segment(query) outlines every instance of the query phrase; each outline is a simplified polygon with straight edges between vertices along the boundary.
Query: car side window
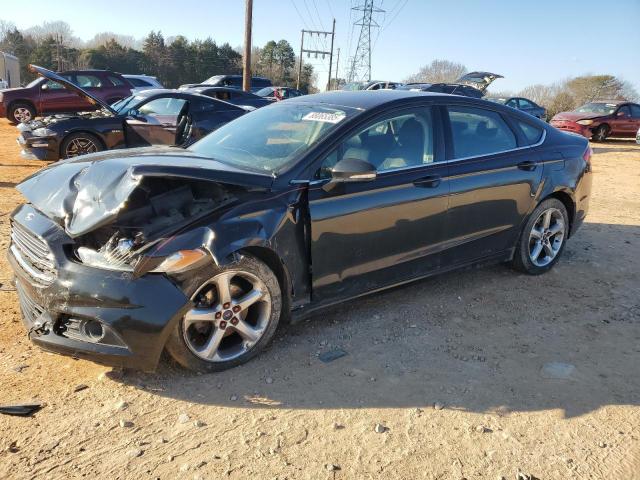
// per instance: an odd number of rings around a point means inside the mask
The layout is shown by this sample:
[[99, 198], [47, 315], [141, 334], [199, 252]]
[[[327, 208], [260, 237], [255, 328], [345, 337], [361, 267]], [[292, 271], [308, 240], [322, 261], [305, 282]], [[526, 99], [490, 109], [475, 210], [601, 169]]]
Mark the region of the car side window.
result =
[[515, 108], [517, 109], [518, 107], [517, 103], [517, 99], [511, 99], [505, 103], [505, 105], [510, 107]]
[[528, 109], [535, 108], [535, 105], [534, 105], [529, 101], [525, 99], [519, 99], [520, 108], [523, 109]]
[[450, 123], [453, 148], [453, 158], [457, 159], [492, 154], [517, 148], [517, 142], [514, 133], [497, 112], [478, 108], [458, 106], [447, 106]]
[[114, 86], [120, 86], [124, 85], [124, 82], [119, 78], [111, 75], [107, 76], [107, 77], [110, 83]]
[[340, 161], [347, 158], [355, 158], [366, 161], [375, 167], [378, 172], [384, 172], [402, 168], [422, 166], [434, 162], [434, 146], [433, 123], [431, 109], [427, 107], [408, 110], [404, 113], [395, 115], [378, 121], [346, 140], [335, 150], [325, 158], [315, 176], [319, 179], [330, 177], [332, 168]]
[[632, 117], [638, 119], [640, 119], [640, 105], [630, 105], [631, 113]]
[[177, 116], [180, 112], [186, 101], [186, 100], [179, 98], [165, 97], [152, 100], [142, 106], [138, 109], [141, 114], [152, 116]]
[[626, 105], [619, 108], [617, 114], [618, 116], [620, 113], [624, 113], [624, 116], [629, 117], [631, 117], [631, 111], [629, 107], [629, 106]]
[[80, 74], [76, 75], [76, 79], [75, 84], [82, 88], [93, 88], [102, 87], [103, 83], [101, 79], [94, 75]]
[[516, 121], [522, 132], [527, 141], [527, 145], [532, 145], [538, 142], [541, 138], [543, 134], [543, 129], [525, 122], [521, 121]]

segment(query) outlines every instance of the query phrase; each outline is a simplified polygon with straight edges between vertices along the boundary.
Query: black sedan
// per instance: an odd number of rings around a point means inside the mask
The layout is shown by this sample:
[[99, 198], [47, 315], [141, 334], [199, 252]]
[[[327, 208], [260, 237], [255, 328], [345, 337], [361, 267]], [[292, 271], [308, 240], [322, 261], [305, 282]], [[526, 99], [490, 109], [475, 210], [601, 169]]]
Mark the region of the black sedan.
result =
[[187, 369], [212, 372], [242, 364], [265, 347], [282, 321], [374, 291], [470, 265], [506, 262], [531, 275], [546, 273], [559, 261], [568, 238], [575, 234], [587, 214], [591, 187], [590, 148], [586, 139], [564, 133], [531, 116], [505, 106], [465, 97], [392, 90], [376, 92], [331, 92], [288, 100], [250, 113], [222, 127], [186, 149], [151, 147], [136, 150], [105, 152], [72, 159], [36, 173], [17, 187], [29, 201], [13, 212], [9, 259], [13, 269], [25, 325], [32, 341], [48, 350], [109, 364], [153, 370], [164, 348]]
[[230, 87], [223, 87], [200, 86], [191, 88], [182, 89], [180, 90], [203, 95], [230, 103], [242, 107], [247, 107], [251, 109], [259, 108], [265, 106], [270, 105], [272, 102], [260, 96], [256, 93], [246, 92], [242, 90]]
[[521, 97], [485, 97], [486, 100], [505, 105], [522, 111], [542, 120], [546, 120], [546, 109], [538, 105], [531, 100]]
[[168, 145], [187, 146], [222, 125], [246, 113], [245, 109], [201, 95], [182, 91], [161, 89], [146, 90], [121, 100], [111, 105], [107, 105], [86, 91], [53, 72], [37, 67], [39, 74], [63, 85], [100, 108], [95, 111], [54, 115], [19, 125], [20, 135], [18, 139], [25, 157], [51, 161], [111, 149], [153, 145]]
[[416, 91], [452, 94], [465, 96], [475, 98], [482, 98], [485, 94], [488, 87], [495, 79], [504, 78], [500, 75], [488, 72], [470, 72], [462, 76], [452, 83], [408, 83], [397, 87], [398, 89]]

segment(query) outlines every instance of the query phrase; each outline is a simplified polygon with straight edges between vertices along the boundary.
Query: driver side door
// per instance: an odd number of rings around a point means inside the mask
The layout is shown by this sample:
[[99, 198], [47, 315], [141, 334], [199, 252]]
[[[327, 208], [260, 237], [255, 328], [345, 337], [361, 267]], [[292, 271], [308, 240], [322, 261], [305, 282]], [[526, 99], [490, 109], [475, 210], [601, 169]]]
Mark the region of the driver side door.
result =
[[[445, 230], [449, 190], [448, 167], [444, 160], [438, 115], [429, 106], [412, 108], [378, 118], [342, 143], [322, 161], [309, 188], [309, 207], [311, 223], [311, 254], [313, 299], [321, 302], [347, 298], [424, 275], [440, 266], [440, 251], [445, 243]], [[375, 181], [331, 184], [331, 170], [338, 162], [347, 158], [366, 161], [376, 169]]]
[[125, 135], [127, 147], [154, 145], [173, 145], [176, 140], [176, 130], [179, 117], [187, 114], [188, 103], [184, 98], [166, 97], [159, 97], [138, 106], [137, 110], [130, 113], [125, 120]]

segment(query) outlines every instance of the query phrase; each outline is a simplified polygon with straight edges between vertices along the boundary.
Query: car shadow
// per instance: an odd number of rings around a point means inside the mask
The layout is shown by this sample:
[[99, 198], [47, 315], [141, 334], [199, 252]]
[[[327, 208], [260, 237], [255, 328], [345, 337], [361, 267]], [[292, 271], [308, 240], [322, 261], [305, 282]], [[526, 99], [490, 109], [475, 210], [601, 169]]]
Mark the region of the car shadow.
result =
[[[549, 273], [537, 277], [520, 274], [503, 265], [442, 275], [351, 301], [318, 314], [298, 324], [283, 326], [267, 351], [246, 364], [225, 372], [203, 375], [191, 374], [165, 359], [154, 374], [127, 372], [112, 377], [126, 384], [166, 397], [207, 405], [258, 408], [317, 409], [395, 408], [402, 407], [429, 408], [438, 403], [446, 408], [506, 415], [510, 412], [561, 409], [566, 417], [574, 417], [608, 405], [640, 405], [640, 383], [637, 376], [640, 352], [640, 226], [587, 223], [568, 243], [561, 262]], [[339, 349], [348, 354], [325, 364], [318, 355]]]
[[[602, 153], [618, 153], [631, 152], [636, 149], [640, 149], [640, 145], [636, 144], [635, 139], [608, 139], [603, 142], [590, 142], [592, 147], [593, 152], [597, 154]], [[623, 148], [616, 148], [621, 147]]]

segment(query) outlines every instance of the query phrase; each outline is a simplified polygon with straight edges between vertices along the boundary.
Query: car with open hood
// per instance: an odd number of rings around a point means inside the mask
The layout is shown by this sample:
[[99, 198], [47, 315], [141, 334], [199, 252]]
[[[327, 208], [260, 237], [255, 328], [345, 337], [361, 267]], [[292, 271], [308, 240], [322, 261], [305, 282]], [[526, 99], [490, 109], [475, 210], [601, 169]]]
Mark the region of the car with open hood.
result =
[[[185, 368], [206, 372], [222, 370], [248, 361], [267, 345], [280, 324], [336, 303], [464, 266], [505, 262], [528, 274], [546, 273], [559, 261], [568, 238], [574, 234], [587, 215], [591, 184], [590, 146], [585, 138], [565, 134], [529, 115], [501, 105], [461, 96], [387, 90], [376, 92], [331, 92], [294, 98], [253, 111], [225, 125], [186, 149], [155, 147], [96, 153], [59, 162], [32, 175], [16, 187], [28, 201], [13, 211], [8, 259], [16, 275], [16, 286], [26, 331], [33, 342], [47, 350], [112, 365], [153, 370], [164, 349]], [[514, 289], [522, 281], [513, 275]]]
[[44, 69], [33, 65], [29, 65], [31, 72], [39, 74], [37, 78], [24, 87], [7, 89], [0, 92], [0, 116], [5, 116], [11, 121], [17, 123], [29, 121], [39, 116], [53, 113], [87, 111], [101, 108], [96, 103], [76, 94], [74, 88], [69, 88], [69, 85], [77, 86], [101, 102], [109, 104], [131, 95], [132, 85], [120, 74], [106, 70], [79, 70], [62, 72], [57, 74], [57, 78], [64, 79], [63, 83], [41, 74]]
[[550, 124], [561, 130], [578, 134], [599, 142], [603, 141], [609, 137], [634, 138], [640, 125], [640, 105], [635, 103], [622, 100], [607, 100], [590, 102], [572, 111], [558, 113], [551, 119]]
[[487, 72], [471, 72], [462, 76], [454, 82], [450, 83], [435, 83], [415, 82], [407, 83], [397, 87], [398, 89], [416, 91], [442, 93], [460, 95], [475, 98], [482, 98], [485, 94], [488, 87], [493, 81], [499, 78], [504, 78], [500, 75]]
[[57, 74], [40, 67], [34, 67], [44, 78], [61, 84], [96, 107], [94, 111], [53, 115], [18, 125], [20, 133], [18, 141], [23, 150], [23, 155], [29, 158], [52, 161], [105, 150], [153, 145], [169, 145], [186, 146], [226, 123], [246, 113], [246, 109], [202, 95], [185, 91], [161, 89], [145, 90], [110, 105]]

